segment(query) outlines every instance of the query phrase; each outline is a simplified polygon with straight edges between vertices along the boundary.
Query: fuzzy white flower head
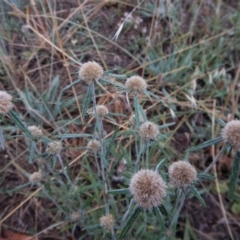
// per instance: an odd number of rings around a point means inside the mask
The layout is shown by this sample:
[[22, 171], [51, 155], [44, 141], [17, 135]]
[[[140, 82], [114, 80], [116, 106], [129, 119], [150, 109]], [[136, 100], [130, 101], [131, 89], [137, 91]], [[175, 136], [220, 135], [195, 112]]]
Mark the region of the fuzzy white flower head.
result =
[[80, 67], [79, 73], [79, 77], [89, 85], [90, 85], [94, 82], [99, 80], [103, 75], [103, 69], [98, 63], [93, 61], [93, 62], [90, 61], [85, 63]]
[[149, 121], [148, 121], [144, 123], [140, 126], [139, 133], [140, 137], [144, 140], [156, 140], [159, 134], [160, 133], [157, 125]]
[[99, 151], [100, 150], [100, 146], [101, 146], [99, 141], [94, 139], [95, 140], [90, 140], [87, 145], [86, 147], [88, 151], [93, 152], [93, 153]]
[[102, 118], [106, 115], [110, 113], [109, 112], [108, 108], [104, 105], [97, 105], [96, 107], [97, 113], [100, 118]]
[[147, 89], [147, 84], [145, 80], [141, 77], [137, 76], [133, 76], [129, 78], [126, 81], [125, 86], [127, 90], [137, 92], [142, 92]]
[[41, 181], [43, 177], [43, 175], [41, 171], [36, 172], [32, 173], [29, 177], [29, 181], [32, 183], [36, 183]]
[[168, 173], [169, 172], [170, 183], [174, 186], [178, 188], [181, 188], [187, 186], [191, 184], [195, 181], [197, 177], [197, 173], [195, 169], [190, 163], [183, 161], [179, 161], [172, 163], [169, 167]]
[[13, 105], [12, 100], [12, 96], [5, 91], [1, 91], [0, 89], [0, 114], [7, 114], [11, 109], [12, 111]]
[[53, 155], [55, 154], [59, 154], [61, 151], [63, 147], [62, 148], [62, 143], [59, 141], [54, 141], [49, 143], [48, 144], [48, 148], [47, 146], [46, 152], [48, 152], [48, 153]]
[[29, 126], [28, 129], [34, 137], [38, 138], [42, 136], [43, 134], [42, 130], [40, 130], [42, 129], [38, 127], [33, 125], [34, 126]]
[[229, 122], [225, 125], [225, 126], [222, 131], [222, 137], [224, 141], [224, 142], [228, 143], [235, 149], [239, 151], [240, 151], [240, 120], [233, 120]]
[[130, 181], [130, 184], [129, 188], [132, 195], [138, 206], [139, 206], [146, 209], [151, 209], [152, 207], [156, 207], [162, 204], [163, 203], [163, 199], [166, 195], [166, 187], [165, 183], [159, 173], [155, 171], [146, 169], [142, 169], [133, 175]]
[[115, 223], [115, 221], [114, 216], [110, 214], [107, 214], [103, 216], [100, 219], [100, 223], [101, 227], [102, 227], [107, 231], [111, 231], [111, 230], [113, 227]]

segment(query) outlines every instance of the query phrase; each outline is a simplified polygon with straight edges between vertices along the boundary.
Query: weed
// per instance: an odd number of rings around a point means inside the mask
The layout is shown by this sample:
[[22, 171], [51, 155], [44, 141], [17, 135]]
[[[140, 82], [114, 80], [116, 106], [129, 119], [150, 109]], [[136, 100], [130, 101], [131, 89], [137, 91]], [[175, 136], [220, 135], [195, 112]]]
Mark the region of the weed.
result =
[[[215, 234], [222, 232], [221, 239], [236, 238], [238, 231], [234, 228], [239, 225], [229, 212], [236, 207], [239, 194], [239, 179], [240, 157], [238, 143], [239, 121], [234, 119], [239, 117], [237, 106], [239, 102], [238, 80], [240, 72], [238, 59], [240, 50], [239, 33], [239, 4], [227, 6], [226, 1], [197, 1], [193, 3], [177, 1], [124, 1], [111, 3], [107, 1], [86, 1], [82, 3], [47, 1], [31, 1], [25, 10], [17, 0], [16, 5], [9, 3], [0, 3], [2, 26], [0, 30], [1, 45], [0, 50], [0, 146], [5, 151], [0, 153], [3, 160], [1, 164], [1, 212], [3, 227], [21, 230], [35, 236], [67, 239], [70, 235], [80, 239], [128, 239], [133, 238], [152, 239], [199, 238], [207, 235], [195, 229], [190, 213], [186, 218], [182, 213], [188, 209], [186, 202], [191, 201], [197, 208], [208, 207], [207, 196], [214, 198], [210, 185], [215, 181], [218, 196], [220, 212], [226, 225], [215, 223], [217, 227]], [[226, 178], [228, 182], [227, 197], [220, 194], [218, 179], [222, 177], [216, 166], [225, 154], [232, 155], [234, 159]], [[29, 226], [28, 213], [33, 218]], [[115, 22], [114, 13], [120, 20]], [[229, 225], [229, 216], [234, 224]], [[12, 207], [6, 204], [14, 201]]]

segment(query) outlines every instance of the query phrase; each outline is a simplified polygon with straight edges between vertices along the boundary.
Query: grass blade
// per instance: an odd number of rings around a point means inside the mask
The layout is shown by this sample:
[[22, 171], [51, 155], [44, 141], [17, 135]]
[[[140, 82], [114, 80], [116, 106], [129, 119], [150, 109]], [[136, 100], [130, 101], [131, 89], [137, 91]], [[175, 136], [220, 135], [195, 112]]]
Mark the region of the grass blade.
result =
[[86, 113], [89, 108], [89, 106], [92, 96], [92, 89], [93, 85], [91, 83], [90, 87], [89, 85], [87, 91], [84, 101], [82, 111], [82, 117], [84, 118]]
[[63, 139], [78, 138], [83, 138], [87, 137], [88, 138], [92, 138], [92, 135], [90, 134], [59, 134], [61, 135], [57, 135], [54, 137]]
[[160, 222], [160, 225], [162, 230], [166, 230], [166, 228], [163, 218], [162, 213], [159, 207], [155, 207], [154, 209], [158, 218]]
[[240, 167], [240, 153], [238, 150], [235, 155], [234, 161], [233, 164], [231, 173], [229, 183], [229, 190], [228, 194], [229, 198], [233, 199], [232, 198], [234, 197], [234, 193], [238, 178]]
[[156, 171], [158, 172], [162, 166], [166, 161], [168, 159], [164, 159], [160, 161], [156, 167], [155, 170]]
[[134, 96], [134, 103], [135, 117], [137, 128], [138, 129], [140, 125], [139, 110], [138, 97], [136, 93]]
[[0, 124], [0, 145], [3, 150], [5, 149], [5, 143], [3, 134], [2, 129]]
[[168, 213], [164, 205], [161, 205], [158, 207], [160, 211], [164, 216], [168, 217]]
[[12, 111], [10, 111], [9, 114], [11, 118], [14, 122], [26, 135], [29, 139], [34, 140], [34, 139], [31, 133], [19, 117], [16, 112]]
[[123, 228], [120, 234], [119, 238], [120, 240], [122, 239], [126, 239], [125, 237], [130, 228], [134, 222], [141, 211], [141, 208], [137, 206], [133, 211], [131, 215]]
[[195, 151], [208, 147], [212, 145], [214, 145], [222, 141], [222, 137], [220, 135], [220, 137], [207, 141], [195, 147], [193, 147], [187, 150], [188, 151]]
[[204, 207], [206, 207], [206, 203], [205, 202], [198, 192], [196, 188], [193, 186], [191, 186], [191, 189], [193, 194], [199, 201]]
[[122, 188], [124, 189], [109, 190], [108, 193], [111, 194], [124, 194], [129, 192], [129, 189], [127, 188]]

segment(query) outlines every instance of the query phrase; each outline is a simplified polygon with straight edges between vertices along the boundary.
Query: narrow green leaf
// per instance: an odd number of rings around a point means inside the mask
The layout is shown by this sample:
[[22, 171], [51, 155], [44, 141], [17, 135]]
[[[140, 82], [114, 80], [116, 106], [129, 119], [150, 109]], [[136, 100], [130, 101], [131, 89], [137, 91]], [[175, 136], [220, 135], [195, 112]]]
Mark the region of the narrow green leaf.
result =
[[137, 132], [136, 131], [132, 131], [128, 130], [130, 131], [122, 131], [117, 133], [117, 137], [119, 137], [131, 135], [133, 136], [137, 134]]
[[131, 215], [123, 228], [120, 234], [119, 238], [120, 240], [122, 239], [126, 239], [125, 237], [130, 228], [134, 222], [141, 211], [141, 208], [137, 206], [133, 211]]
[[164, 205], [161, 205], [158, 207], [161, 212], [164, 216], [168, 217], [168, 213]]
[[100, 224], [96, 224], [94, 225], [90, 225], [83, 228], [83, 230], [93, 230], [100, 227]]
[[19, 117], [16, 112], [12, 111], [10, 111], [9, 114], [11, 118], [14, 122], [26, 135], [29, 139], [34, 140], [34, 138], [31, 133]]
[[226, 123], [222, 120], [218, 118], [216, 118], [217, 122], [219, 122], [219, 124], [223, 127], [225, 127]]
[[29, 157], [29, 163], [32, 163], [34, 158], [35, 141], [34, 143], [34, 141], [30, 141], [29, 152], [30, 152]]
[[61, 107], [62, 109], [72, 105], [76, 100], [77, 99], [73, 98], [63, 102], [60, 100], [62, 100], [62, 96], [65, 90], [66, 90], [72, 87], [80, 82], [81, 82], [81, 80], [77, 80], [72, 83], [73, 84], [68, 85], [61, 90], [59, 95], [56, 101], [55, 108], [54, 106], [53, 112], [53, 116], [57, 116], [57, 114], [59, 111]]
[[204, 180], [208, 180], [212, 181], [215, 180], [215, 176], [209, 174], [199, 173], [198, 175], [197, 173], [197, 178], [200, 179]]
[[194, 194], [194, 195], [205, 208], [206, 204], [202, 197], [200, 195], [197, 190], [194, 186], [191, 186], [192, 193]]
[[91, 137], [92, 139], [92, 135], [90, 134], [59, 134], [61, 135], [57, 135], [53, 137], [64, 139], [75, 138], [86, 138], [84, 137], [88, 138]]
[[46, 94], [46, 101], [50, 102], [54, 102], [56, 95], [58, 91], [60, 80], [59, 82], [59, 77], [61, 76], [57, 75], [56, 75], [52, 81], [51, 81], [49, 89]]
[[81, 78], [79, 81], [79, 79], [77, 80], [63, 88], [61, 91], [62, 92], [63, 92], [68, 89], [81, 82]]
[[164, 101], [154, 94], [149, 91], [144, 91], [145, 94], [151, 99], [150, 95], [151, 96], [154, 97], [156, 99], [160, 102], [166, 107], [168, 107], [168, 106]]
[[159, 219], [161, 228], [163, 231], [167, 229], [166, 228], [163, 218], [161, 210], [160, 211], [159, 207], [158, 207], [153, 208], [157, 211], [156, 212], [158, 219]]
[[0, 145], [3, 150], [5, 149], [5, 143], [3, 133], [1, 126], [0, 124]]
[[119, 79], [125, 79], [128, 77], [126, 75], [122, 75], [114, 74], [109, 72], [105, 72], [105, 75], [113, 77]]
[[28, 186], [32, 183], [28, 182], [24, 184], [12, 189], [5, 191], [10, 195], [11, 195], [15, 192], [24, 188], [27, 186]]
[[119, 88], [119, 90], [125, 90], [125, 86], [116, 82], [113, 82], [106, 79], [102, 79], [101, 77], [101, 81], [102, 81], [108, 84], [114, 85], [114, 86]]
[[141, 105], [138, 105], [138, 108], [140, 113], [142, 117], [143, 118], [139, 118], [142, 119], [146, 122], [147, 121], [147, 117]]
[[[26, 88], [23, 93], [20, 89], [17, 90], [20, 97], [26, 109], [29, 114], [34, 120], [37, 123], [35, 124], [39, 124], [39, 117], [31, 110], [37, 108], [36, 104], [37, 102], [37, 100], [32, 94], [29, 90], [30, 89]], [[39, 109], [38, 110], [39, 112], [43, 112]]]
[[109, 190], [108, 193], [111, 194], [124, 194], [129, 192], [129, 189], [127, 188], [122, 188], [124, 189]]
[[134, 96], [134, 103], [135, 117], [137, 127], [138, 129], [140, 125], [139, 110], [138, 97], [136, 93]]
[[111, 151], [112, 147], [115, 142], [115, 139], [117, 135], [119, 128], [117, 127], [114, 132], [112, 136], [111, 135], [110, 143], [107, 148], [106, 153], [106, 158], [108, 158], [108, 156]]
[[220, 135], [220, 137], [207, 141], [199, 145], [189, 149], [186, 151], [195, 151], [208, 147], [212, 145], [214, 145], [222, 141], [222, 137]]
[[158, 128], [160, 129], [165, 128], [171, 126], [175, 124], [175, 122], [171, 122], [173, 123], [169, 123], [159, 126]]
[[238, 150], [235, 155], [234, 161], [233, 164], [231, 173], [229, 183], [229, 190], [228, 194], [229, 198], [233, 199], [232, 198], [234, 197], [234, 193], [238, 178], [240, 169], [240, 153]]
[[82, 117], [84, 118], [86, 113], [89, 108], [89, 106], [92, 96], [92, 89], [93, 85], [91, 83], [90, 87], [89, 85], [87, 91], [84, 101], [82, 111]]
[[162, 166], [166, 161], [168, 159], [164, 159], [160, 161], [156, 167], [155, 170], [156, 171], [158, 172]]

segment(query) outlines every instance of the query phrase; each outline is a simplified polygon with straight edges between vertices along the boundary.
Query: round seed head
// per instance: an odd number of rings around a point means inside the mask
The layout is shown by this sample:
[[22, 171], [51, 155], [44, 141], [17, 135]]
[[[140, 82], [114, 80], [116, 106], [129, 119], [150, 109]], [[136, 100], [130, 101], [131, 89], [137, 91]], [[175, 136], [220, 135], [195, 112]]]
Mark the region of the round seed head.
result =
[[62, 143], [59, 141], [55, 141], [48, 143], [48, 148], [47, 146], [46, 152], [48, 152], [48, 153], [53, 155], [55, 154], [59, 154], [61, 152], [62, 148]]
[[148, 121], [144, 123], [140, 126], [139, 133], [140, 137], [144, 140], [156, 140], [159, 134], [159, 130], [157, 125], [149, 121]]
[[43, 175], [41, 171], [36, 172], [32, 173], [29, 177], [29, 181], [32, 183], [35, 183], [40, 182], [43, 177]]
[[102, 118], [106, 115], [110, 113], [109, 112], [108, 108], [104, 105], [97, 105], [96, 107], [97, 113], [100, 118]]
[[101, 146], [99, 141], [97, 140], [90, 140], [87, 145], [86, 147], [88, 151], [92, 152], [95, 153], [93, 152], [98, 152], [99, 151]]
[[98, 81], [103, 75], [103, 70], [101, 66], [96, 62], [93, 61], [93, 62], [90, 61], [83, 64], [82, 65], [79, 71], [79, 77], [89, 85], [91, 85], [94, 81]]
[[80, 218], [80, 214], [77, 212], [72, 212], [70, 216], [70, 218], [72, 221], [76, 221]]
[[35, 138], [38, 138], [42, 136], [43, 135], [42, 131], [39, 127], [32, 125], [34, 126], [29, 126], [28, 129]]
[[233, 148], [239, 151], [240, 151], [240, 120], [233, 120], [229, 122], [228, 122], [225, 126], [222, 131], [222, 137], [224, 141], [224, 142], [228, 142]]
[[107, 214], [103, 216], [100, 218], [100, 222], [101, 228], [102, 226], [105, 230], [106, 231], [111, 231], [111, 230], [113, 227], [115, 223], [115, 221], [114, 216], [110, 214]]
[[0, 91], [0, 114], [7, 114], [11, 109], [12, 111], [13, 105], [12, 100], [12, 96], [6, 92], [4, 91]]
[[163, 199], [166, 195], [166, 187], [165, 183], [159, 173], [155, 172], [156, 171], [145, 169], [143, 169], [133, 175], [130, 181], [130, 185], [129, 188], [132, 195], [137, 204], [143, 208], [147, 209], [151, 209], [152, 207], [156, 207], [162, 204], [163, 203]]
[[127, 90], [137, 92], [141, 92], [145, 90], [146, 90], [147, 86], [147, 84], [145, 80], [141, 77], [137, 76], [133, 76], [129, 78], [126, 81], [125, 86]]
[[172, 163], [169, 167], [169, 176], [171, 184], [176, 187], [179, 188], [189, 185], [195, 181], [197, 177], [197, 173], [195, 169], [190, 163], [183, 161], [179, 161]]

